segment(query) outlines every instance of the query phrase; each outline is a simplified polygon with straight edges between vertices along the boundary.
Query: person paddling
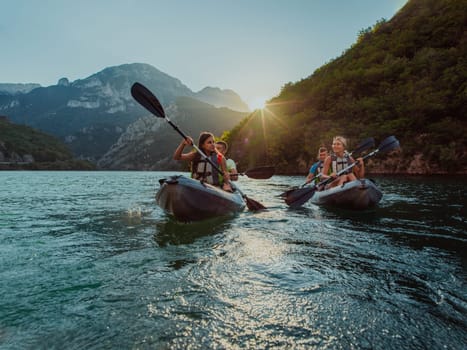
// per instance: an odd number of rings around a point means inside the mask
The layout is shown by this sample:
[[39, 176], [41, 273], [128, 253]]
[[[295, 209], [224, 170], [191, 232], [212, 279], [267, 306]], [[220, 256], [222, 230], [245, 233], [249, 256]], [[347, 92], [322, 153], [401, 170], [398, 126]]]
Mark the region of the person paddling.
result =
[[323, 146], [319, 148], [317, 157], [318, 161], [313, 164], [310, 168], [309, 173], [307, 176], [306, 181], [307, 185], [309, 183], [315, 178], [315, 183], [318, 183], [320, 180], [320, 175], [322, 172], [325, 160], [328, 155], [328, 151], [326, 147]]
[[[358, 164], [348, 171], [337, 178], [337, 174], [339, 172], [355, 162], [355, 161], [346, 150], [347, 140], [342, 136], [336, 136], [333, 138], [332, 149], [333, 153], [331, 155], [327, 156], [324, 162], [321, 178], [323, 180], [331, 177], [336, 179], [329, 184], [328, 188], [342, 185], [347, 182], [356, 180], [358, 178], [363, 178], [365, 172], [363, 158], [357, 158]], [[330, 171], [331, 171], [331, 175], [326, 175]]]
[[198, 147], [218, 168], [222, 170], [223, 174], [220, 174], [209, 162], [202, 158], [201, 154], [195, 151], [187, 153], [182, 153], [185, 146], [193, 144], [193, 139], [189, 136], [182, 141], [175, 151], [173, 157], [174, 160], [183, 160], [191, 162], [191, 168], [192, 178], [217, 186], [222, 187], [223, 190], [232, 192], [232, 189], [230, 185], [230, 175], [227, 169], [226, 160], [222, 154], [216, 150], [214, 138], [213, 134], [209, 132], [202, 132], [199, 137], [198, 142]]

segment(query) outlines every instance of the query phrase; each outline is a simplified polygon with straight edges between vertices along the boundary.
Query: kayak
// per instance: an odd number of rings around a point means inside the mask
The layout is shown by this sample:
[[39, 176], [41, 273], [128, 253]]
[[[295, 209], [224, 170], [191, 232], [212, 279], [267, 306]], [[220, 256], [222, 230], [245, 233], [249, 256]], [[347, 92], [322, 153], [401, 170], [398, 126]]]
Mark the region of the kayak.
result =
[[181, 175], [177, 175], [159, 180], [160, 188], [156, 194], [156, 202], [164, 211], [178, 220], [186, 222], [193, 221], [197, 221], [221, 216], [232, 215], [243, 210], [246, 206], [240, 191], [236, 190], [233, 193], [225, 191], [218, 187]]
[[326, 190], [316, 191], [310, 200], [313, 204], [325, 206], [329, 206], [348, 209], [361, 210], [367, 209], [376, 206], [382, 198], [382, 193], [375, 183], [371, 180], [367, 179], [359, 179], [357, 180], [348, 182], [340, 186], [337, 186]]

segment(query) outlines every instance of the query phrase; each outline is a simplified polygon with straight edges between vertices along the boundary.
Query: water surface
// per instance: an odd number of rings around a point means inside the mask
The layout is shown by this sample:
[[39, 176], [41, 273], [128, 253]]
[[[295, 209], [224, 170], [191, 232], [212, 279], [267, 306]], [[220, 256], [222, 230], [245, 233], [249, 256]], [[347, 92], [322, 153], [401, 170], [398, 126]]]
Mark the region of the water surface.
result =
[[237, 183], [247, 195], [267, 206], [269, 210], [257, 213], [245, 211], [234, 217], [189, 224], [178, 223], [165, 215], [153, 202], [159, 178], [172, 173], [151, 172], [0, 172], [0, 347], [6, 349], [38, 349], [42, 348], [97, 349], [129, 348], [216, 349], [262, 348], [329, 349], [464, 349], [467, 342], [467, 228], [465, 211], [466, 181], [460, 178], [380, 177], [375, 178], [384, 194], [380, 207], [373, 211], [361, 213], [324, 209], [308, 203], [301, 209], [291, 210], [275, 196], [293, 185], [300, 185], [304, 178], [278, 176], [262, 181], [243, 178]]

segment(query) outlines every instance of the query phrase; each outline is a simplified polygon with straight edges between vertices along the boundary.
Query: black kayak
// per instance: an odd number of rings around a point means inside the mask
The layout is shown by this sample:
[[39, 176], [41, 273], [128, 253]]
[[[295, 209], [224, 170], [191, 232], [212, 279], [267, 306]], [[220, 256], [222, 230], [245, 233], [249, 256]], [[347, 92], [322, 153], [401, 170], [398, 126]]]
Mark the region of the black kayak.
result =
[[186, 222], [194, 221], [198, 221], [215, 217], [230, 215], [240, 212], [245, 208], [245, 203], [241, 194], [237, 190], [232, 193], [225, 191], [218, 187], [189, 178], [182, 175], [179, 175], [159, 180], [161, 186], [156, 195], [156, 202], [164, 211], [178, 220]]
[[362, 210], [374, 207], [378, 204], [382, 197], [382, 193], [375, 183], [371, 180], [367, 179], [358, 179], [329, 189], [315, 192], [311, 199], [311, 203], [318, 205], [357, 210]]

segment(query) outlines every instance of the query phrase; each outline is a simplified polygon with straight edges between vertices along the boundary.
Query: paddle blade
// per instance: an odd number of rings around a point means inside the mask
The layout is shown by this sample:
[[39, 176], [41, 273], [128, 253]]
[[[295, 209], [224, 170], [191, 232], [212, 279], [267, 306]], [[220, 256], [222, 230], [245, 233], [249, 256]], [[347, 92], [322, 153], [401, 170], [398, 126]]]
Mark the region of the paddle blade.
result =
[[288, 197], [289, 195], [290, 194], [294, 192], [295, 191], [301, 187], [295, 186], [290, 189], [276, 196], [277, 197], [283, 198], [284, 199]]
[[306, 188], [302, 188], [294, 190], [290, 190], [288, 191], [288, 195], [284, 198], [287, 205], [292, 208], [296, 208], [299, 207], [309, 200], [312, 197], [316, 190], [316, 187], [308, 187]]
[[250, 198], [248, 198], [245, 194], [244, 198], [246, 202], [246, 204], [249, 210], [254, 211], [255, 211], [263, 210], [268, 209], [260, 203]]
[[131, 94], [135, 100], [150, 112], [160, 118], [166, 118], [165, 113], [163, 108], [156, 96], [148, 89], [143, 85], [135, 81], [131, 88]]
[[389, 136], [389, 137], [382, 141], [378, 148], [379, 152], [388, 152], [393, 150], [397, 148], [399, 148], [400, 145], [398, 140], [397, 140], [395, 136]]
[[242, 174], [254, 179], [268, 179], [274, 175], [275, 169], [273, 166], [262, 166], [264, 167], [259, 167], [251, 169], [249, 169]]
[[375, 146], [375, 141], [373, 137], [369, 137], [371, 138], [368, 138], [359, 143], [359, 144], [351, 153], [351, 155], [360, 153], [371, 148]]

